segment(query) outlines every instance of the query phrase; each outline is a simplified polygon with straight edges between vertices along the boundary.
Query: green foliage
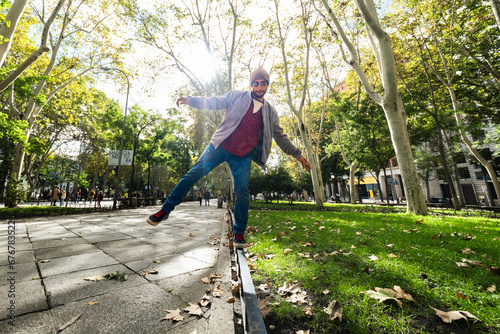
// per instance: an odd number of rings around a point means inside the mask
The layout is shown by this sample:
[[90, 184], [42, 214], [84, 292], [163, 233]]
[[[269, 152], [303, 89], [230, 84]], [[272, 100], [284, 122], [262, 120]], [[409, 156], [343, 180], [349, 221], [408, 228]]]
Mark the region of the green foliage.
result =
[[28, 125], [27, 121], [23, 120], [15, 120], [9, 119], [7, 113], [0, 112], [0, 140], [8, 140], [12, 142], [26, 142], [26, 137], [25, 130], [27, 129]]
[[[499, 267], [500, 250], [496, 237], [500, 232], [496, 219], [451, 217], [421, 217], [399, 213], [362, 213], [358, 211], [347, 212], [271, 211], [250, 211], [247, 241], [254, 243], [247, 253], [254, 271], [252, 275], [256, 287], [264, 283], [269, 284], [271, 313], [266, 317], [266, 324], [275, 326], [277, 331], [293, 328], [319, 333], [452, 333], [498, 333], [500, 320], [497, 308], [497, 292], [486, 291], [493, 285], [497, 285], [498, 278], [489, 267]], [[392, 288], [397, 285], [413, 297], [413, 301], [404, 301], [401, 307], [389, 303], [385, 304], [364, 296], [363, 292], [378, 288]], [[445, 311], [458, 310], [468, 311], [478, 317], [481, 321], [443, 323], [429, 306]], [[278, 293], [278, 289], [289, 282], [302, 283], [301, 289], [307, 294], [306, 304], [294, 304]], [[324, 310], [332, 300], [336, 300], [343, 306], [343, 321], [330, 320]], [[463, 259], [481, 262], [482, 266], [472, 265], [468, 268], [460, 268], [455, 264]], [[306, 317], [303, 311], [307, 305], [312, 309], [312, 318]], [[289, 209], [288, 205], [280, 206]]]

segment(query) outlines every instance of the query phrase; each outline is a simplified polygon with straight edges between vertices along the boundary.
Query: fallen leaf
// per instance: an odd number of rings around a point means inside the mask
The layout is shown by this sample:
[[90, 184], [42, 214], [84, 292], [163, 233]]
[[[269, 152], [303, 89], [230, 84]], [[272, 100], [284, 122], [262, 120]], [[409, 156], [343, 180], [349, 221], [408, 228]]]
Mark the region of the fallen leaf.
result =
[[458, 262], [454, 263], [457, 264], [455, 265], [461, 268], [469, 268], [471, 267], [467, 264], [462, 262]]
[[54, 246], [57, 244], [55, 243], [49, 243], [45, 244], [45, 246]]
[[423, 271], [420, 275], [423, 279], [427, 279], [428, 277], [429, 276], [425, 273]]
[[492, 285], [491, 287], [487, 288], [487, 291], [493, 293], [496, 291], [496, 285]]
[[373, 271], [375, 270], [368, 268], [370, 267], [367, 267], [362, 270], [368, 274]]
[[93, 282], [101, 281], [106, 279], [102, 274], [98, 274], [100, 275], [92, 276], [84, 278], [83, 279], [87, 281], [95, 281]]
[[98, 301], [90, 301], [92, 302], [87, 303], [91, 306], [95, 305], [99, 303]]
[[500, 268], [496, 267], [491, 267], [490, 266], [489, 271], [492, 273], [496, 275], [500, 275]]
[[304, 258], [308, 258], [310, 257], [310, 253], [306, 252], [307, 253], [298, 253], [299, 256]]
[[391, 253], [387, 255], [389, 256], [387, 257], [394, 258], [398, 258], [398, 256], [392, 253]]
[[322, 291], [322, 294], [326, 295], [330, 293], [330, 290], [328, 289], [326, 289]]
[[240, 286], [241, 288], [241, 283], [237, 282], [239, 283], [234, 284], [231, 288], [231, 292], [233, 295], [237, 295], [239, 292]]
[[259, 299], [258, 302], [260, 310], [261, 310], [262, 316], [264, 318], [270, 313], [271, 309], [269, 306], [268, 307], [270, 297], [268, 297], [264, 299]]
[[300, 330], [295, 333], [297, 334], [310, 334], [310, 331], [308, 330]]
[[388, 289], [376, 288], [375, 287], [376, 291], [370, 290], [362, 292], [363, 293], [372, 298], [377, 299], [380, 301], [378, 302], [383, 302], [387, 300], [392, 300], [397, 302], [400, 307], [402, 307], [402, 302], [399, 300], [395, 298], [395, 296], [394, 292]]
[[212, 273], [209, 277], [205, 277], [201, 279], [202, 281], [203, 282], [207, 284], [213, 283], [217, 278], [221, 278], [222, 276], [218, 274]]
[[198, 235], [194, 233], [189, 233], [189, 235], [187, 236], [191, 237], [195, 237]]
[[409, 294], [403, 291], [400, 286], [395, 285], [393, 289], [391, 289], [395, 294], [395, 296], [396, 298], [405, 299], [412, 301], [413, 301], [412, 296]]
[[457, 292], [455, 293], [457, 297], [462, 299], [463, 300], [468, 298], [468, 297], [459, 292]]
[[303, 313], [307, 318], [311, 318], [313, 316], [312, 309], [308, 306], [307, 306], [303, 309]]
[[157, 263], [158, 264], [163, 262], [160, 260], [154, 260], [153, 263]]
[[313, 256], [313, 259], [317, 261], [321, 260], [323, 257], [323, 255], [319, 254], [317, 254]]
[[234, 303], [235, 302], [235, 298], [232, 296], [228, 298], [227, 301], [229, 303]]
[[180, 310], [178, 309], [174, 310], [166, 310], [166, 312], [168, 312], [165, 317], [160, 320], [166, 320], [181, 321], [184, 319], [180, 314]]
[[479, 320], [478, 318], [473, 315], [469, 312], [465, 311], [451, 311], [447, 312], [431, 307], [442, 320], [446, 323], [450, 323], [454, 320], [457, 320], [464, 319], [468, 322], [468, 318]]
[[225, 292], [221, 289], [220, 288], [220, 284], [214, 291], [212, 294], [214, 297], [221, 297], [224, 293]]
[[39, 262], [43, 263], [47, 263], [51, 261], [49, 260], [42, 260]]
[[204, 295], [201, 300], [200, 303], [201, 306], [204, 307], [208, 306], [211, 302], [211, 298], [208, 295]]
[[384, 247], [386, 248], [390, 248], [394, 247], [394, 244], [389, 244]]
[[324, 308], [324, 312], [330, 315], [329, 319], [332, 320], [336, 320], [334, 319], [339, 318], [339, 321], [342, 322], [342, 318], [343, 308], [338, 301], [334, 300], [328, 304], [330, 305], [326, 308]]
[[287, 255], [292, 252], [292, 249], [284, 249], [284, 255]]
[[203, 312], [198, 304], [190, 303], [189, 302], [189, 306], [182, 309], [192, 315], [196, 315], [201, 316], [203, 315]]
[[373, 261], [379, 260], [378, 259], [378, 257], [374, 255], [372, 255], [368, 257]]
[[287, 285], [286, 282], [285, 282], [283, 287], [279, 288], [278, 291], [283, 297], [289, 293], [293, 294], [298, 292], [299, 290], [300, 292], [301, 283], [293, 284], [290, 282], [291, 283]]
[[464, 248], [466, 249], [462, 249], [461, 252], [461, 253], [470, 255], [471, 254], [475, 254], [475, 253], [472, 249], [468, 248]]

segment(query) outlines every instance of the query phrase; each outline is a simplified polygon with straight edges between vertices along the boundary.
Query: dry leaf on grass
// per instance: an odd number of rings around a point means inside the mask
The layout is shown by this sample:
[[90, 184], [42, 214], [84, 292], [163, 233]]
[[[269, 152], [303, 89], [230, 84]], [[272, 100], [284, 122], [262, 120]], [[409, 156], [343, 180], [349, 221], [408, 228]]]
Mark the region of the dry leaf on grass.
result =
[[317, 254], [313, 256], [313, 259], [317, 261], [321, 260], [323, 257], [323, 255], [319, 254]]
[[469, 268], [471, 267], [467, 264], [462, 262], [458, 262], [454, 263], [457, 264], [455, 265], [461, 268]]
[[462, 258], [461, 261], [465, 263], [471, 264], [475, 266], [482, 266], [482, 262], [475, 260], [468, 260], [464, 258]]
[[310, 334], [310, 330], [300, 330], [295, 333], [297, 334]]
[[496, 267], [490, 267], [489, 270], [492, 274], [499, 275], [500, 275], [500, 268]]
[[300, 282], [296, 284], [292, 284], [291, 280], [290, 283], [288, 285], [285, 283], [284, 282], [284, 286], [279, 288], [278, 291], [283, 297], [289, 293], [293, 293], [292, 294], [297, 292], [300, 291], [301, 284]]
[[369, 256], [370, 260], [374, 261], [378, 260], [378, 257], [374, 255], [370, 255], [372, 256]]
[[330, 305], [326, 308], [324, 308], [324, 312], [328, 314], [330, 316], [329, 318], [330, 320], [334, 320], [337, 318], [339, 318], [340, 322], [342, 322], [342, 318], [343, 308], [338, 301], [334, 300], [328, 304]]
[[471, 254], [475, 254], [475, 253], [472, 249], [468, 248], [464, 248], [466, 249], [462, 249], [461, 252], [461, 253], [470, 255]]
[[387, 257], [394, 258], [398, 258], [398, 256], [392, 253], [391, 253], [387, 255], [389, 256]]
[[442, 320], [446, 323], [450, 323], [454, 320], [456, 320], [465, 319], [468, 323], [468, 318], [479, 320], [478, 318], [473, 315], [469, 312], [465, 311], [451, 311], [447, 312], [431, 307]]
[[394, 289], [380, 288], [376, 287], [374, 290], [370, 290], [361, 292], [372, 298], [377, 299], [381, 302], [387, 301], [396, 301], [399, 306], [402, 307], [402, 303], [400, 299], [404, 299], [408, 300], [413, 301], [411, 294], [406, 293], [398, 286], [394, 286]]
[[373, 271], [375, 270], [368, 268], [370, 267], [367, 267], [362, 270], [368, 274]]
[[181, 321], [184, 319], [180, 314], [180, 309], [175, 309], [177, 310], [166, 310], [167, 313], [165, 317], [160, 320], [166, 320]]
[[308, 306], [307, 306], [303, 309], [303, 313], [307, 318], [311, 318], [313, 315], [312, 309]]
[[268, 305], [270, 298], [271, 297], [268, 297], [264, 299], [259, 299], [258, 302], [260, 310], [261, 310], [262, 316], [264, 318], [270, 313], [271, 309]]
[[330, 293], [330, 290], [328, 289], [326, 289], [322, 291], [322, 294], [326, 295]]
[[203, 312], [198, 304], [190, 303], [189, 302], [189, 306], [182, 309], [192, 315], [196, 315], [201, 316], [203, 315]]
[[491, 287], [487, 288], [487, 291], [493, 293], [496, 291], [496, 285], [492, 285]]

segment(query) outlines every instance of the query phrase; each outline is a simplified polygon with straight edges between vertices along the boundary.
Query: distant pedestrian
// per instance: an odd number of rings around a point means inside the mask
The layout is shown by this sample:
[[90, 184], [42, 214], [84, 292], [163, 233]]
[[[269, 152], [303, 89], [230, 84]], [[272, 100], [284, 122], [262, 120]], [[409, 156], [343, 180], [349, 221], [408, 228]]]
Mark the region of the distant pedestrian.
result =
[[199, 202], [201, 207], [202, 204], [203, 196], [204, 196], [203, 191], [201, 188], [200, 188], [198, 191], [197, 199]]
[[103, 199], [103, 192], [101, 191], [99, 191], [97, 195], [97, 204], [100, 208], [101, 206], [101, 202]]
[[209, 190], [210, 189], [206, 189], [204, 194], [205, 206], [210, 205], [210, 202], [209, 202], [211, 194]]
[[52, 193], [51, 200], [51, 204], [52, 206], [56, 206], [56, 203], [59, 201], [60, 197], [60, 187], [58, 186], [56, 186]]
[[60, 194], [60, 205], [61, 207], [65, 205], [64, 204], [67, 194], [65, 190], [63, 189]]
[[83, 199], [84, 203], [87, 202], [88, 198], [88, 189], [86, 188], [82, 188], [81, 197]]
[[96, 193], [95, 192], [93, 189], [91, 189], [88, 195], [89, 201], [91, 204], [94, 198]]

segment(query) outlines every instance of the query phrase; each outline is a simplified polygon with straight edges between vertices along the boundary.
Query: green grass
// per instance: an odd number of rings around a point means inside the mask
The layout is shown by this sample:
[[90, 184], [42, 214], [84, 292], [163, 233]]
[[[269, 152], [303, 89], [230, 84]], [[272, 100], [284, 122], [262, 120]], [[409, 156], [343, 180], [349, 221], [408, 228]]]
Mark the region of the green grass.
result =
[[[500, 277], [489, 271], [489, 267], [500, 267], [500, 220], [477, 217], [428, 216], [422, 217], [400, 213], [383, 213], [291, 211], [254, 211], [250, 212], [247, 241], [254, 244], [248, 250], [248, 257], [263, 254], [252, 261], [254, 283], [256, 288], [263, 283], [272, 283], [271, 294], [272, 311], [266, 318], [266, 324], [275, 326], [269, 333], [288, 333], [285, 329], [309, 329], [314, 333], [500, 333], [500, 299], [499, 290], [492, 293], [485, 290], [495, 284], [500, 291]], [[307, 318], [303, 313], [304, 305], [295, 305], [286, 301], [277, 292], [284, 282], [302, 282], [302, 289], [307, 292], [314, 316]], [[402, 307], [367, 297], [361, 292], [376, 288], [393, 288], [396, 284], [413, 297], [414, 301], [404, 301]], [[455, 321], [451, 324], [445, 324], [430, 306], [445, 311], [468, 311], [482, 321]], [[343, 307], [343, 320], [329, 320], [323, 309], [333, 300], [338, 300]], [[455, 263], [464, 259], [481, 261], [482, 265], [468, 268], [459, 268]], [[471, 248], [476, 254], [462, 254], [462, 249]], [[322, 254], [323, 258], [319, 260], [312, 259], [315, 254]], [[299, 253], [310, 253], [310, 258], [301, 257]], [[378, 261], [369, 260], [371, 255], [378, 256]], [[389, 253], [396, 254], [397, 258], [388, 257]], [[335, 251], [340, 253], [333, 255], [324, 255]], [[326, 289], [331, 291], [326, 295], [321, 293]], [[310, 241], [314, 246], [305, 246]]]

